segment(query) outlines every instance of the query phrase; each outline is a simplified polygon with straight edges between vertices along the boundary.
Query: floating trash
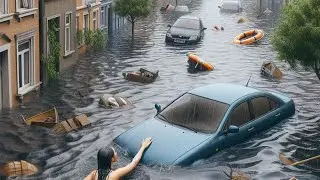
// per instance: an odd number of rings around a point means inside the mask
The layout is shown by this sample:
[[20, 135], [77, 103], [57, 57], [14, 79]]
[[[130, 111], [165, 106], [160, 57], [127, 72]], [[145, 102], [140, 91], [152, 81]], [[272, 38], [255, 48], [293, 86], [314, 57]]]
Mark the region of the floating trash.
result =
[[57, 124], [59, 119], [59, 117], [56, 109], [54, 106], [54, 108], [48, 111], [38, 114], [27, 119], [22, 115], [21, 115], [24, 121], [27, 125], [42, 126], [42, 127], [51, 128]]
[[158, 75], [159, 71], [155, 72], [155, 73], [142, 68], [140, 68], [140, 70], [136, 72], [131, 72], [123, 73], [124, 78], [127, 80], [136, 82], [147, 83], [151, 83], [155, 81], [158, 77]]

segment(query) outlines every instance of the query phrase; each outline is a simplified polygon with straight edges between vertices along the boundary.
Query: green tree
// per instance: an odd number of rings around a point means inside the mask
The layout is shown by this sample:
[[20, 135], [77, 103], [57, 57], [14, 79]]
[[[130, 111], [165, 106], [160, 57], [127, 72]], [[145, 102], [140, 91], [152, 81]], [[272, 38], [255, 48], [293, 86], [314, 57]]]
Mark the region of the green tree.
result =
[[115, 5], [115, 9], [116, 13], [123, 17], [125, 17], [132, 25], [132, 36], [134, 36], [134, 32], [135, 22], [140, 19], [148, 16], [150, 12], [151, 8], [151, 5], [150, 0], [116, 0]]
[[297, 0], [292, 3], [289, 3], [287, 6], [283, 7], [281, 15], [278, 21], [275, 29], [272, 35], [271, 41], [274, 48], [278, 53], [278, 57], [279, 59], [287, 61], [292, 67], [296, 67], [297, 64], [301, 64], [305, 67], [312, 67], [315, 71], [319, 79], [320, 79], [319, 67], [320, 55], [320, 0]]

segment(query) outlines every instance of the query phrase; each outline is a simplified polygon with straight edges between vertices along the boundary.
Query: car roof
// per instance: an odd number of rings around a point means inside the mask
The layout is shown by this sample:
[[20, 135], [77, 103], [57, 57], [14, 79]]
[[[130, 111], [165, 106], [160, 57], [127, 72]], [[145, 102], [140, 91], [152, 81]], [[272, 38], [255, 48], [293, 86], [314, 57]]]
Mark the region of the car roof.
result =
[[178, 19], [187, 19], [200, 20], [200, 18], [196, 16], [186, 15], [182, 16]]
[[190, 90], [188, 93], [189, 93], [206, 98], [218, 101], [223, 103], [230, 104], [231, 104], [238, 99], [247, 95], [262, 91], [255, 89], [241, 85], [225, 83], [216, 83], [218, 84], [213, 84], [204, 86]]

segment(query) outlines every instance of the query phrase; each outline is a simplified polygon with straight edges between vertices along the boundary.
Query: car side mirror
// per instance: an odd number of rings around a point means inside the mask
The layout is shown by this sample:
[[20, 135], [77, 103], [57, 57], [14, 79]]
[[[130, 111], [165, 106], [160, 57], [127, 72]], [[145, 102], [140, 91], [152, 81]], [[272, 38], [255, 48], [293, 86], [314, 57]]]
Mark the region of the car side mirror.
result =
[[204, 30], [202, 31], [206, 30], [208, 29], [204, 27], [202, 30]]
[[155, 104], [155, 108], [157, 111], [157, 113], [160, 113], [161, 111], [161, 106], [159, 104]]
[[169, 24], [166, 26], [170, 28], [173, 26]]
[[239, 127], [234, 125], [230, 125], [228, 129], [228, 133], [238, 133], [239, 131]]

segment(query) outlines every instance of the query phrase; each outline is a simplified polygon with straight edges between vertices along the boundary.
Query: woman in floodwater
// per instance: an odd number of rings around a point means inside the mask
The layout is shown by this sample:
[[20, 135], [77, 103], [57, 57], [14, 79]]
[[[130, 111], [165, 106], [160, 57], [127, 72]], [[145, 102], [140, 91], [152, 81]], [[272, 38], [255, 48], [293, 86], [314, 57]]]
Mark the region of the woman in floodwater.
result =
[[117, 153], [113, 147], [109, 147], [100, 149], [97, 156], [98, 164], [98, 169], [91, 172], [84, 180], [117, 180], [133, 171], [134, 169], [138, 164], [146, 148], [152, 143], [152, 139], [149, 137], [142, 141], [141, 148], [133, 159], [131, 163], [124, 167], [113, 170], [111, 168], [112, 163], [117, 162], [118, 158], [118, 157]]

